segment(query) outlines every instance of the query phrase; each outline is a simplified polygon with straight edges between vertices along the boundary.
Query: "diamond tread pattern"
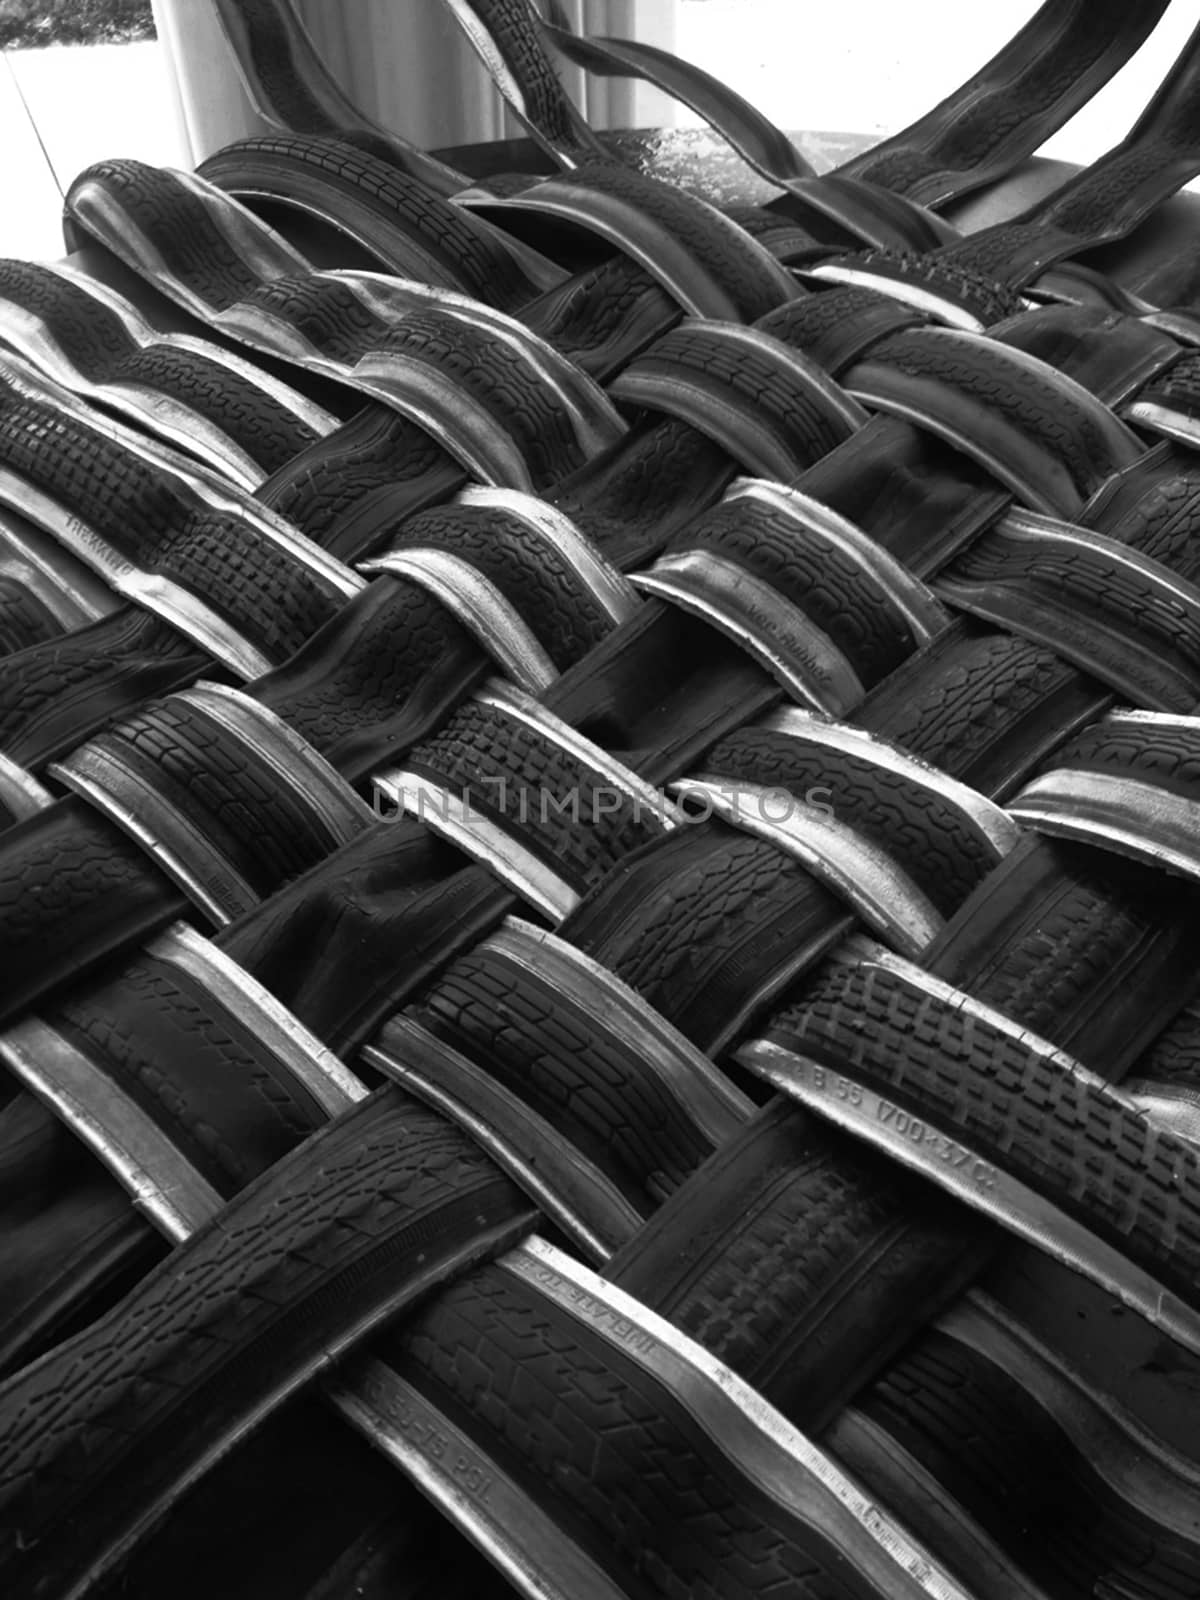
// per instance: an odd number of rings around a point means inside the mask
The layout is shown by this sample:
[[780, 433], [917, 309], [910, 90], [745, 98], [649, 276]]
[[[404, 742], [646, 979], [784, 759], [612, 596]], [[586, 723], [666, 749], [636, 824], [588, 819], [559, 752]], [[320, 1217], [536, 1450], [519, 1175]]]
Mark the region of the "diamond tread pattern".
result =
[[[773, 1589], [812, 1600], [839, 1600], [862, 1592], [822, 1539], [793, 1521], [775, 1504], [735, 1480], [726, 1458], [654, 1380], [523, 1282], [489, 1266], [457, 1285], [407, 1325], [388, 1350], [398, 1371], [458, 1420], [561, 1521], [640, 1597], [656, 1592], [677, 1600], [716, 1600]], [[576, 1438], [588, 1439], [589, 1468], [581, 1471]]]

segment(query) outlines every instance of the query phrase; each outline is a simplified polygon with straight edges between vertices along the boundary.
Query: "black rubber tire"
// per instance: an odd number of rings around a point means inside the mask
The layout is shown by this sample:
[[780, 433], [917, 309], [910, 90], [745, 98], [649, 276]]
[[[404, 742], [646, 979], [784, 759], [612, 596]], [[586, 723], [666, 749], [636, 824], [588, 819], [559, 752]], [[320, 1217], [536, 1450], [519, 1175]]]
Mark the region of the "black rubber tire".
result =
[[313, 430], [265, 391], [227, 367], [196, 352], [172, 346], [166, 339], [146, 349], [131, 342], [117, 316], [75, 284], [32, 264], [8, 260], [0, 263], [0, 296], [42, 317], [77, 372], [92, 382], [134, 384], [161, 392], [189, 406], [236, 442], [268, 474], [316, 439]]
[[867, 568], [850, 559], [832, 540], [812, 528], [800, 532], [788, 514], [767, 505], [736, 503], [718, 506], [675, 536], [667, 551], [711, 551], [744, 567], [801, 610], [848, 659], [865, 686], [873, 686], [911, 654], [918, 642], [906, 615]]
[[[0, 1545], [0, 1564], [15, 1599], [44, 1593], [86, 1573], [95, 1577], [106, 1551], [208, 1451], [236, 1438], [248, 1413], [261, 1414], [268, 1395], [277, 1403], [297, 1374], [319, 1364], [337, 1330], [401, 1304], [400, 1284], [410, 1278], [413, 1295], [437, 1277], [515, 1242], [534, 1220], [526, 1199], [453, 1127], [391, 1088], [376, 1092], [241, 1194], [108, 1316], [0, 1388], [0, 1413], [4, 1418], [0, 1489], [7, 1533]], [[278, 1220], [285, 1217], [286, 1241], [278, 1236]]]
[[927, 324], [927, 315], [877, 291], [863, 288], [834, 288], [785, 303], [758, 320], [756, 328], [799, 350], [837, 378], [890, 335]]
[[136, 779], [180, 817], [235, 870], [259, 897], [264, 897], [316, 863], [342, 842], [304, 793], [303, 785], [289, 786], [247, 740], [237, 738], [196, 705], [174, 697], [148, 705], [101, 737], [100, 747], [115, 753]]
[[513, 311], [533, 297], [534, 290], [511, 256], [470, 212], [447, 201], [395, 164], [333, 136], [275, 134], [242, 139], [211, 155], [196, 169], [199, 175], [254, 208], [257, 196], [317, 207], [320, 214], [348, 227], [380, 257], [387, 269], [404, 277], [427, 277], [427, 270], [413, 270], [428, 257], [445, 275], [448, 286], [506, 311]]
[[578, 891], [584, 892], [625, 855], [663, 830], [650, 808], [623, 794], [615, 808], [600, 803], [615, 787], [606, 775], [561, 750], [541, 733], [494, 706], [467, 701], [437, 735], [410, 752], [405, 769], [445, 785], [451, 792], [469, 797], [471, 806], [512, 832]]
[[724, 451], [683, 422], [648, 420], [637, 424], [617, 445], [597, 456], [558, 485], [551, 498], [614, 564], [627, 571], [648, 564], [678, 530], [717, 501], [736, 474], [736, 466]]
[[[1110, 1486], [1069, 1433], [1013, 1379], [966, 1344], [931, 1328], [856, 1402], [863, 1415], [903, 1447], [941, 1483], [951, 1486], [953, 1497], [1042, 1590], [1072, 1600], [1088, 1600], [1109, 1583], [1111, 1593], [1152, 1594], [1166, 1600], [1186, 1600], [1200, 1582], [1200, 1565], [1195, 1546], [1137, 1510]], [[920, 1539], [934, 1533], [910, 1521], [910, 1530]], [[882, 1493], [884, 1484], [866, 1477], [866, 1487]]]
[[1200, 891], [1193, 884], [1089, 847], [1029, 836], [987, 879], [927, 948], [921, 957], [930, 970], [1061, 1046], [1104, 1077], [1118, 1082], [1138, 1055], [1196, 990], [1194, 947], [1200, 920]]
[[257, 496], [338, 558], [352, 560], [366, 557], [389, 536], [394, 525], [409, 514], [449, 498], [468, 483], [465, 472], [441, 446], [419, 426], [381, 405], [370, 403], [340, 428], [297, 456], [261, 486]]
[[476, 1063], [530, 1107], [609, 1176], [639, 1213], [649, 1214], [713, 1151], [711, 1142], [631, 1050], [622, 1051], [612, 1039], [601, 1034], [548, 983], [493, 951], [475, 950], [460, 956], [408, 1010], [415, 1020]]
[[80, 799], [71, 796], [7, 829], [0, 837], [0, 958], [6, 978], [0, 998], [0, 1021], [8, 1021], [70, 979], [76, 978], [95, 964], [149, 938], [188, 911], [186, 899], [137, 845]]
[[740, 321], [752, 322], [795, 295], [795, 283], [769, 253], [713, 208], [682, 190], [617, 164], [581, 163], [567, 175], [567, 182], [593, 196], [606, 197], [644, 212], [653, 223], [666, 229], [676, 243], [692, 253], [708, 275], [712, 275], [735, 306]]
[[523, 308], [521, 318], [537, 334], [599, 382], [603, 384], [679, 321], [681, 313], [675, 302], [642, 267], [625, 256], [615, 256], [553, 288]]
[[395, 764], [417, 740], [430, 736], [491, 669], [491, 663], [459, 623], [426, 589], [405, 579], [384, 574], [355, 596], [282, 667], [255, 681], [251, 693], [298, 731], [354, 783]]
[[[487, 1266], [447, 1292], [382, 1346], [389, 1361], [539, 1502], [546, 1513], [636, 1600], [663, 1591], [650, 1574], [671, 1573], [674, 1590], [704, 1600], [723, 1600], [771, 1588], [824, 1600], [844, 1600], [867, 1591], [853, 1579], [833, 1546], [729, 1470], [729, 1463], [678, 1400], [620, 1350], [520, 1279]], [[557, 1472], [546, 1470], [552, 1458], [564, 1464]]]
[[560, 926], [559, 934], [617, 974], [698, 1046], [708, 1052], [727, 1035], [731, 1017], [741, 1017], [746, 1028], [784, 978], [798, 975], [797, 955], [811, 950], [813, 960], [852, 923], [840, 902], [779, 848], [715, 822], [686, 828], [625, 858]]
[[537, 639], [559, 672], [564, 671], [610, 632], [615, 622], [580, 581], [569, 564], [517, 516], [493, 507], [450, 506], [432, 509], [407, 519], [388, 550], [428, 547], [454, 555], [475, 568], [498, 589]]
[[730, 345], [719, 327], [710, 331], [704, 323], [690, 323], [667, 334], [636, 359], [612, 383], [613, 398], [658, 413], [679, 416], [718, 443], [750, 473], [788, 483], [850, 436], [854, 427], [818, 388], [762, 350]]
[[226, 1600], [262, 1600], [266, 1594], [290, 1595], [305, 1600], [512, 1600], [515, 1592], [446, 1519], [376, 1451], [315, 1400], [305, 1397], [286, 1405], [204, 1477], [101, 1592], [129, 1600], [154, 1600], [169, 1591], [177, 1600], [208, 1600], [217, 1592]]
[[6, 1074], [3, 1086], [6, 1102], [0, 1112], [0, 1199], [5, 1215], [5, 1245], [0, 1257], [0, 1380], [21, 1369], [73, 1335], [89, 1319], [110, 1310], [167, 1252], [166, 1243], [129, 1204], [128, 1194], [49, 1108], [21, 1090], [14, 1092]]
[[100, 980], [77, 986], [43, 1014], [47, 1022], [92, 1060], [171, 1140], [192, 1167], [227, 1200], [278, 1161], [326, 1120], [326, 1114], [304, 1085], [212, 996], [205, 984], [173, 964], [139, 953]]
[[223, 614], [274, 661], [285, 657], [336, 610], [337, 601], [308, 569], [234, 515], [212, 511], [131, 452], [48, 405], [22, 398], [9, 398], [0, 408], [0, 455], [6, 466], [52, 497], [137, 567], [173, 579]]
[[905, 981], [879, 968], [847, 964], [829, 968], [778, 1011], [765, 1037], [833, 1072], [845, 1072], [857, 1083], [878, 1088], [917, 1118], [924, 1117], [1038, 1192], [1192, 1305], [1200, 1305], [1200, 1151], [1155, 1126], [1078, 1074], [1072, 1076], [1023, 1041], [946, 1000], [916, 996]]
[[16, 762], [35, 770], [72, 750], [85, 739], [151, 697], [188, 686], [201, 676], [223, 681], [225, 674], [204, 652], [169, 625], [133, 606], [122, 606], [97, 623], [48, 640], [0, 660], [0, 748]]
[[783, 1101], [774, 1100], [703, 1166], [606, 1266], [603, 1275], [669, 1319], [746, 1379], [805, 1432], [816, 1433], [955, 1294], [991, 1251], [992, 1229], [886, 1159]]
[[705, 758], [705, 770], [720, 777], [787, 791], [803, 803], [808, 795], [832, 805], [837, 820], [867, 837], [900, 865], [944, 914], [951, 914], [997, 863], [996, 849], [968, 816], [947, 798], [867, 759], [833, 747], [792, 738], [786, 734], [747, 727], [719, 742]]
[[1011, 635], [965, 625], [953, 628], [882, 683], [857, 712], [858, 723], [997, 801], [1007, 799], [1066, 737], [1108, 708], [1112, 696], [1103, 686], [1044, 647]]
[[0, 580], [0, 655], [8, 655], [59, 636], [66, 630], [58, 618], [17, 579], [6, 577]]
[[67, 215], [86, 236], [87, 231], [74, 204], [76, 191], [86, 184], [99, 183], [137, 218], [139, 228], [161, 258], [166, 274], [179, 278], [217, 310], [223, 310], [258, 289], [260, 279], [236, 252], [200, 201], [176, 182], [170, 173], [136, 161], [117, 159], [94, 163], [76, 178], [65, 198]]
[[378, 825], [223, 931], [215, 942], [294, 1012], [329, 1049], [351, 1056], [394, 1013], [430, 983], [442, 969], [492, 931], [518, 904], [515, 895], [420, 823], [401, 817]]

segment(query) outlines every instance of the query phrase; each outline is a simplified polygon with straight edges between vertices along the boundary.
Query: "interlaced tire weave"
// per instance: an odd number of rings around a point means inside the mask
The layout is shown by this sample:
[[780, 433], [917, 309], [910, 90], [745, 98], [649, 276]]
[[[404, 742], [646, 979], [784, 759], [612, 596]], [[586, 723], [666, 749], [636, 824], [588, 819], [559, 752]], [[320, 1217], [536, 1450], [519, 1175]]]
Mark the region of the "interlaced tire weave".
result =
[[[88, 168], [67, 195], [69, 241], [100, 243], [190, 321], [186, 350], [55, 270], [0, 263], [0, 1356], [0, 1583], [12, 1600], [223, 1595], [272, 1600], [533, 1595], [549, 1600], [1198, 1599], [1200, 1576], [1200, 571], [1199, 305], [1156, 316], [1123, 289], [1119, 240], [1200, 167], [1200, 33], [1124, 144], [1060, 193], [969, 238], [921, 210], [1002, 178], [1136, 50], [1163, 7], [1046, 5], [1005, 51], [931, 115], [828, 179], [800, 176], [769, 206], [708, 202], [628, 167], [581, 122], [551, 64], [570, 39], [522, 0], [447, 1], [506, 64], [501, 84], [563, 170], [450, 199], [455, 174], [361, 118], [321, 67], [287, 0], [219, 6], [250, 84], [279, 127], [181, 175], [117, 159]], [[753, 159], [805, 162], [781, 133], [685, 64], [611, 41], [578, 60], [669, 81]], [[189, 406], [259, 469], [254, 495], [145, 406], [103, 405], [106, 385]], [[321, 271], [257, 216], [309, 212], [324, 222]], [[53, 363], [15, 336], [33, 318], [54, 336]], [[111, 610], [89, 606], [82, 568], [114, 590]], [[1109, 283], [1068, 260], [1103, 243]]]

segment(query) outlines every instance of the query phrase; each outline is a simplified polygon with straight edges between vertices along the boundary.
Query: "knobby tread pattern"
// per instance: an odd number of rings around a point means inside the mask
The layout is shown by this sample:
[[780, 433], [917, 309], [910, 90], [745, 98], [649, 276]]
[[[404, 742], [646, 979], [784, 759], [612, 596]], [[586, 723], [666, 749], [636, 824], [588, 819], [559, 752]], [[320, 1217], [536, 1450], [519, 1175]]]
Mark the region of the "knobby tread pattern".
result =
[[118, 444], [64, 416], [49, 404], [10, 398], [0, 412], [0, 461], [45, 493], [139, 567], [168, 576], [222, 612], [272, 658], [283, 659], [336, 610], [337, 601], [303, 565], [234, 515], [216, 512]]
[[165, 341], [144, 348], [130, 339], [116, 314], [77, 285], [36, 264], [7, 260], [0, 263], [0, 298], [40, 316], [78, 373], [88, 381], [113, 385], [136, 385], [155, 390], [187, 405], [241, 446], [265, 472], [274, 472], [317, 438], [311, 427], [244, 375], [193, 350], [182, 349]]
[[776, 1015], [769, 1035], [815, 1061], [884, 1088], [909, 1109], [955, 1131], [1111, 1241], [1193, 1304], [1200, 1295], [1200, 1157], [1191, 1146], [1143, 1121], [1118, 1100], [998, 1028], [877, 968], [847, 964], [829, 969]]

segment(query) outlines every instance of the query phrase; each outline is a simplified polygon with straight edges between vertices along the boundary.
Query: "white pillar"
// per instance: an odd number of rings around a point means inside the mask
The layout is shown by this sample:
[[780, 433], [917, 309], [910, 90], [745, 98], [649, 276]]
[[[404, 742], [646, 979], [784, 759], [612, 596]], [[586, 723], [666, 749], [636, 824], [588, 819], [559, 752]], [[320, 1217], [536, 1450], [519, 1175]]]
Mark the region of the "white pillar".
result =
[[[483, 68], [447, 10], [436, 0], [293, 0], [334, 79], [369, 118], [425, 149], [515, 136], [522, 130], [511, 127]], [[170, 75], [185, 143], [195, 163], [230, 141], [267, 130], [250, 106], [211, 0], [151, 0]], [[582, 72], [564, 65], [564, 78], [595, 127], [670, 126], [669, 101], [658, 92], [627, 80], [592, 79], [582, 91]], [[674, 43], [677, 0], [566, 0], [574, 24], [594, 33], [639, 38], [670, 49]]]

